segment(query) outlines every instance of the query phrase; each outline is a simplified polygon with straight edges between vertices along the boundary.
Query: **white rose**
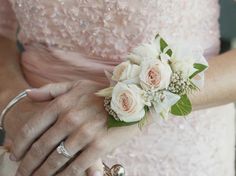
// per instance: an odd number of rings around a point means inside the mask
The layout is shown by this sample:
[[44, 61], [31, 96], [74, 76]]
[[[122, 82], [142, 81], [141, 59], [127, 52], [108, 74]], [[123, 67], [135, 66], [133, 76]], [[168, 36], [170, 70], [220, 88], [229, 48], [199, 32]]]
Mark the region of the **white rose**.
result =
[[170, 82], [172, 71], [167, 61], [162, 61], [159, 59], [151, 59], [153, 60], [149, 60], [143, 61], [141, 65], [140, 82], [141, 85], [144, 90], [151, 90], [149, 89], [159, 90], [167, 88]]
[[145, 105], [141, 95], [142, 94], [142, 90], [137, 86], [133, 84], [126, 84], [119, 82], [114, 88], [113, 90], [111, 103], [111, 107], [116, 113], [118, 117], [121, 121], [128, 122], [134, 122], [139, 121], [144, 117], [145, 113], [144, 107]]
[[130, 55], [129, 53], [128, 59], [133, 63], [140, 65], [143, 60], [158, 58], [158, 57], [160, 54], [160, 38], [156, 38], [151, 44], [143, 44], [133, 49], [133, 50]]
[[194, 67], [195, 62], [196, 63], [199, 63], [207, 66], [208, 65], [203, 55], [203, 51], [201, 48], [197, 48], [197, 47], [192, 48], [190, 47], [195, 45], [188, 43], [190, 44], [184, 43], [179, 43], [178, 45], [174, 45], [173, 48], [173, 55], [171, 59], [171, 66], [173, 70], [173, 71], [177, 72], [181, 71], [182, 72], [184, 77], [187, 78], [191, 76], [196, 70]]
[[117, 66], [115, 68], [113, 72], [112, 80], [117, 81], [117, 82], [120, 81], [124, 81], [129, 80], [133, 83], [139, 82], [138, 81], [138, 76], [140, 72], [140, 66], [133, 64], [130, 63], [130, 61], [125, 61], [127, 62], [123, 62]]
[[172, 59], [171, 60], [171, 64], [173, 71], [178, 72], [182, 72], [183, 77], [186, 78], [190, 77], [196, 70], [193, 66], [195, 62], [194, 61], [194, 60], [190, 58], [186, 59], [182, 58], [182, 59], [176, 57]]

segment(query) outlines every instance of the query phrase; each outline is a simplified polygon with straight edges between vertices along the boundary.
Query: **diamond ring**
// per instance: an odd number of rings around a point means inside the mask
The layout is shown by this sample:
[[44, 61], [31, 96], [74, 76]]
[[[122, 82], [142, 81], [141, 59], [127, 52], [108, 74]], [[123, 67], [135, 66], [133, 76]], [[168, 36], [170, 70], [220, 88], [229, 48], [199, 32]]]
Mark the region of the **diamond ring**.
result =
[[64, 142], [65, 141], [61, 142], [59, 146], [58, 146], [56, 150], [58, 154], [65, 156], [65, 157], [70, 159], [71, 157], [72, 159], [73, 155], [71, 155], [65, 147]]

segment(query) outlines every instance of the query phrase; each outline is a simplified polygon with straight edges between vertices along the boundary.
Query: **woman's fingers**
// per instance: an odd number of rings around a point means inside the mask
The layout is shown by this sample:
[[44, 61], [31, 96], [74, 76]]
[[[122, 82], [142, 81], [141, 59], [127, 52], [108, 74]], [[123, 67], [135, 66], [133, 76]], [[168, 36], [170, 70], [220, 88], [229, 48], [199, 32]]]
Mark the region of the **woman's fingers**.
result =
[[51, 106], [47, 108], [46, 109], [39, 112], [33, 117], [20, 129], [19, 128], [19, 132], [16, 136], [13, 142], [11, 159], [16, 160], [20, 160], [27, 150], [36, 139], [45, 131], [56, 121], [57, 117], [57, 111], [54, 106]]
[[79, 175], [89, 168], [91, 167], [92, 163], [95, 163], [98, 159], [103, 157], [103, 156], [111, 151], [115, 146], [119, 146], [120, 145], [124, 142], [128, 140], [133, 136], [139, 132], [139, 128], [135, 125], [131, 126], [124, 127], [116, 128], [115, 128], [108, 130], [104, 130], [102, 134], [98, 137], [84, 150], [82, 152], [71, 164], [60, 173], [56, 176], [70, 176]]
[[[86, 123], [83, 125], [81, 127], [65, 140], [64, 144], [65, 148], [68, 152], [72, 156], [77, 154], [90, 143], [101, 130], [103, 126], [102, 122], [98, 122], [94, 121], [92, 122]], [[40, 167], [40, 168], [35, 171], [34, 176], [39, 176], [47, 174], [48, 175], [53, 175], [66, 165], [69, 160], [69, 159], [62, 154], [59, 154], [55, 149], [54, 151], [46, 160]]]
[[[74, 132], [83, 122], [84, 124], [84, 116], [89, 115], [93, 116], [96, 113], [93, 111], [88, 111], [88, 108], [77, 112], [78, 111], [71, 111], [65, 114], [60, 116], [55, 124], [36, 141], [33, 144], [23, 159], [19, 167], [18, 172], [19, 173], [23, 176], [27, 176], [32, 174], [44, 161], [50, 154], [59, 144], [62, 141], [70, 134]], [[56, 162], [60, 162], [58, 161], [53, 161]]]
[[90, 176], [103, 176], [104, 171], [104, 167], [101, 159], [98, 159], [87, 171], [87, 175]]
[[60, 142], [61, 141], [70, 133], [70, 129], [64, 130], [61, 128], [60, 124], [55, 124], [55, 126], [51, 127], [45, 134], [33, 144], [21, 162], [19, 167], [17, 171], [17, 173], [23, 176], [27, 176], [31, 175], [36, 168], [40, 166], [40, 165], [47, 157], [52, 150], [56, 147], [57, 147]]
[[48, 84], [40, 88], [31, 89], [27, 90], [28, 97], [33, 100], [36, 101], [46, 101], [50, 100], [67, 92], [72, 89], [75, 83], [76, 82], [64, 82], [62, 83], [54, 83]]
[[96, 161], [104, 155], [106, 151], [107, 145], [106, 147], [105, 141], [103, 142], [102, 141], [94, 143], [91, 145], [80, 154], [70, 165], [61, 172], [56, 175], [59, 176], [72, 176], [79, 175], [85, 171], [92, 166], [92, 163], [96, 163]]

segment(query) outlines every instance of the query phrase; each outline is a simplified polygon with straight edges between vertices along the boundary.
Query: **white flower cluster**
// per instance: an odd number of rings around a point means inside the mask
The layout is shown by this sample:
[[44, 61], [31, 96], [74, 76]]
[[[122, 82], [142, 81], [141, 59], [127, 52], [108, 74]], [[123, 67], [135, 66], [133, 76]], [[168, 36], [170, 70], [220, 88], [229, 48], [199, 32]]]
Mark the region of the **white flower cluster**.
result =
[[189, 92], [189, 89], [191, 89], [191, 86], [190, 79], [188, 79], [184, 78], [182, 72], [174, 72], [172, 75], [170, 84], [169, 85], [168, 90], [173, 93], [180, 95], [181, 95], [185, 94]]
[[[194, 76], [203, 71], [203, 68], [207, 68], [207, 63], [201, 51], [191, 50], [190, 46], [180, 45], [170, 47], [159, 35], [149, 44], [143, 44], [134, 49], [127, 57], [127, 61], [123, 62], [114, 68], [111, 79], [115, 84], [108, 88], [97, 93], [99, 96], [110, 97], [110, 104], [106, 103], [111, 115], [116, 119], [127, 123], [132, 122], [138, 122], [144, 118], [147, 109], [153, 108], [157, 114], [162, 114], [171, 110], [169, 109], [180, 100], [182, 95], [188, 92], [187, 90], [192, 88], [190, 83]], [[197, 64], [197, 68], [195, 64]]]

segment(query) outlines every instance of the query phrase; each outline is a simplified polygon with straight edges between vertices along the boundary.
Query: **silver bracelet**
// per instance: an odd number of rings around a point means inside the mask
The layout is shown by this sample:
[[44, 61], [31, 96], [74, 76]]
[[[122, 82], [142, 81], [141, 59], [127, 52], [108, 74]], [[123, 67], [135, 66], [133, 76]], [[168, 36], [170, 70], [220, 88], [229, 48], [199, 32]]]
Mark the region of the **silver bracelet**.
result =
[[18, 102], [22, 99], [27, 96], [27, 92], [26, 90], [22, 92], [16, 96], [16, 97], [12, 99], [2, 111], [0, 115], [0, 130], [4, 130], [4, 119], [8, 111]]

